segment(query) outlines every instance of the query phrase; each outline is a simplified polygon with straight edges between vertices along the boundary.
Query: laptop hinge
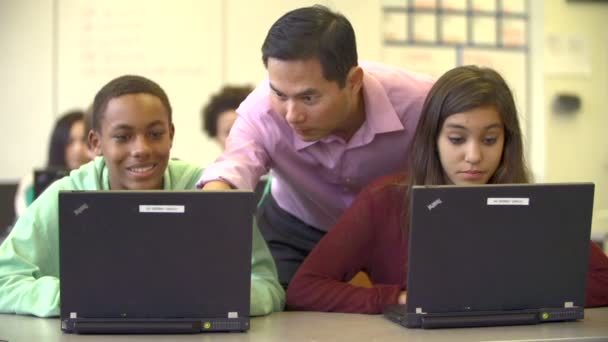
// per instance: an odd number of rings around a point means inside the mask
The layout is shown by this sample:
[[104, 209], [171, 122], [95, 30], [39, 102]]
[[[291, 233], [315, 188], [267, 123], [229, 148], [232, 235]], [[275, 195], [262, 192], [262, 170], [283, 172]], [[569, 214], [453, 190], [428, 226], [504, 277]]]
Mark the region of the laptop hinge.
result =
[[518, 313], [506, 314], [483, 315], [444, 316], [423, 316], [421, 319], [422, 327], [426, 329], [439, 328], [464, 327], [496, 326], [505, 325], [536, 324], [540, 322], [538, 313]]
[[151, 334], [154, 333], [197, 333], [201, 331], [201, 321], [185, 321], [181, 322], [177, 321], [142, 320], [132, 321], [127, 320], [123, 321], [103, 321], [87, 320], [85, 321], [78, 321], [74, 322], [73, 331], [81, 334], [92, 333], [103, 333], [103, 332], [124, 334], [137, 333]]

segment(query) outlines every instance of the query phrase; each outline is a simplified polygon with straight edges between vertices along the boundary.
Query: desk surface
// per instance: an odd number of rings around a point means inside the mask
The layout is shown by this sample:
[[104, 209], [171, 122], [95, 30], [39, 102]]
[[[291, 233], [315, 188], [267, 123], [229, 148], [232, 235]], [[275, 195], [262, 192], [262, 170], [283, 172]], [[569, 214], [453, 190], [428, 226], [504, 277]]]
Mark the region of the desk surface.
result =
[[127, 341], [243, 341], [286, 341], [290, 342], [303, 341], [481, 341], [578, 341], [591, 342], [608, 341], [608, 308], [585, 310], [585, 320], [576, 322], [548, 323], [536, 325], [500, 327], [428, 330], [407, 329], [389, 321], [378, 315], [367, 315], [300, 312], [283, 312], [252, 319], [252, 329], [246, 333], [215, 333], [184, 335], [77, 335], [61, 333], [59, 319], [45, 319], [14, 315], [0, 315], [0, 339], [12, 342], [29, 341], [87, 341], [92, 342], [110, 340], [114, 342]]

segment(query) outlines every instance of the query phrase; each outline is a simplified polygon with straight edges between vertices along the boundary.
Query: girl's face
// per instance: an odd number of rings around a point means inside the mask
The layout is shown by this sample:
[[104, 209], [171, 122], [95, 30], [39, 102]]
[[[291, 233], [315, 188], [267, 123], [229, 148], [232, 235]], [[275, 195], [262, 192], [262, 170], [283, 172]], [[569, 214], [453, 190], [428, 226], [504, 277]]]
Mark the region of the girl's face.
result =
[[440, 161], [444, 172], [446, 183], [459, 185], [480, 184], [486, 184], [499, 166], [502, 158], [504, 143], [504, 126], [500, 115], [494, 107], [482, 107], [465, 112], [453, 114], [446, 118], [438, 137], [437, 144]]
[[108, 103], [106, 110], [101, 117], [100, 132], [92, 131], [89, 136], [91, 144], [96, 153], [104, 156], [108, 168], [110, 180], [110, 188], [114, 190], [139, 190], [162, 189], [164, 172], [168, 164], [175, 129], [169, 119], [169, 115], [159, 98], [149, 94], [139, 93], [125, 95], [111, 99]]
[[91, 155], [86, 142], [85, 122], [82, 119], [73, 123], [70, 129], [69, 138], [64, 150], [65, 162], [69, 170], [76, 169], [91, 160]]

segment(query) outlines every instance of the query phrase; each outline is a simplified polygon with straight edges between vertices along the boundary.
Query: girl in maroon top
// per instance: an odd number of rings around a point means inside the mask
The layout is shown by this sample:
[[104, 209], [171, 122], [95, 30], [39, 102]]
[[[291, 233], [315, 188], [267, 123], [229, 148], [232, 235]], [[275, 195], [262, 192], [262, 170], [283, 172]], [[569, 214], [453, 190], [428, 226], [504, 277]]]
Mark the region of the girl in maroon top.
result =
[[[330, 311], [379, 314], [387, 304], [405, 303], [408, 247], [408, 189], [413, 185], [509, 183], [526, 183], [530, 181], [525, 165], [520, 127], [512, 94], [502, 77], [492, 69], [464, 66], [447, 71], [435, 84], [427, 96], [411, 149], [409, 171], [380, 178], [362, 190], [352, 205], [313, 250], [301, 266], [292, 280], [287, 291], [287, 308], [298, 310]], [[595, 243], [591, 242], [586, 294], [586, 307], [608, 305], [608, 258]], [[359, 271], [366, 271], [374, 285], [370, 288], [357, 287], [347, 282]]]

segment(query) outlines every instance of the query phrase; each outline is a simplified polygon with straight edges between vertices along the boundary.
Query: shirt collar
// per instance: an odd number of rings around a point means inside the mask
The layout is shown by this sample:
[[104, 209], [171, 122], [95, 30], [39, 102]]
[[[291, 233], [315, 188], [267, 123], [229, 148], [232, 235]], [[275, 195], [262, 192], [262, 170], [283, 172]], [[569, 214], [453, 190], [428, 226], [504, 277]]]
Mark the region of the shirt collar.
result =
[[366, 121], [363, 125], [369, 127], [371, 133], [376, 134], [402, 130], [404, 127], [399, 117], [382, 84], [372, 75], [364, 72], [363, 93], [366, 115]]
[[[355, 133], [348, 143], [349, 148], [367, 144], [372, 141], [375, 135], [390, 132], [404, 130], [404, 127], [390, 100], [387, 95], [383, 86], [378, 80], [368, 73], [364, 72], [362, 91], [363, 95], [366, 117], [362, 125]], [[334, 135], [330, 135], [317, 141], [302, 141], [291, 129], [293, 140], [293, 144], [296, 150], [301, 150], [317, 143], [328, 143], [337, 142], [345, 143], [342, 139]]]

